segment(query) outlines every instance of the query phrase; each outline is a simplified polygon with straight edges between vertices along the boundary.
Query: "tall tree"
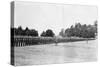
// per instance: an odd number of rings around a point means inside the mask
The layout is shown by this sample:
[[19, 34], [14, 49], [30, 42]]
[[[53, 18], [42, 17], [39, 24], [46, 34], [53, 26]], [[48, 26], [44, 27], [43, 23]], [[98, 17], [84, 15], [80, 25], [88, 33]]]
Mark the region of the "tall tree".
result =
[[16, 31], [16, 34], [19, 35], [23, 35], [23, 30], [21, 26], [20, 25]]
[[66, 35], [65, 34], [65, 30], [63, 29], [61, 29], [61, 32], [59, 34], [60, 36], [65, 37]]
[[28, 27], [27, 26], [24, 32], [24, 35], [27, 36], [31, 35], [30, 34], [30, 31]]
[[45, 37], [46, 36], [46, 32], [44, 31], [43, 31], [40, 36]]
[[30, 36], [38, 36], [38, 31], [34, 29], [30, 30]]
[[46, 30], [46, 36], [49, 37], [53, 37], [55, 35], [53, 31], [51, 29], [47, 29], [49, 30]]

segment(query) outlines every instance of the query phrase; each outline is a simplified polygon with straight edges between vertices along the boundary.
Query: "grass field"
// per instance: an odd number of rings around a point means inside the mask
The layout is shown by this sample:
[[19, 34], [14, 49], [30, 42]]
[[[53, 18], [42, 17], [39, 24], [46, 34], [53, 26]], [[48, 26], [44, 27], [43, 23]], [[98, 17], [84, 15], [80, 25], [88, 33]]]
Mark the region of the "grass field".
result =
[[88, 41], [88, 43], [85, 41], [71, 42], [65, 43], [67, 42], [63, 43], [59, 43], [56, 45], [55, 43], [51, 44], [39, 45], [28, 46], [20, 47], [14, 47], [15, 49], [15, 55], [14, 53], [15, 57], [15, 65], [19, 65], [17, 66], [22, 65], [20, 66], [27, 65], [32, 65], [36, 64], [35, 65], [43, 64], [47, 64], [62, 63], [77, 62], [81, 62], [96, 61], [97, 59], [97, 40], [90, 40], [92, 41]]

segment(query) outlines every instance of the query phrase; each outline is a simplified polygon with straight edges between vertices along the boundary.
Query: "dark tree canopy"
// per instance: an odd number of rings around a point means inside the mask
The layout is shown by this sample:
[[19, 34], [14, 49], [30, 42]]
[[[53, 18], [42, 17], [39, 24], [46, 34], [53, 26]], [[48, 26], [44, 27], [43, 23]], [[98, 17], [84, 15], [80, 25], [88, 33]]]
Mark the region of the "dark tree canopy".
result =
[[14, 35], [25, 36], [38, 36], [38, 31], [37, 31], [34, 29], [29, 29], [27, 26], [25, 30], [23, 30], [21, 26], [17, 28], [12, 28], [12, 32], [14, 29]]
[[[96, 20], [93, 25], [89, 25], [83, 24], [83, 25], [79, 23], [76, 23], [74, 27], [73, 25], [68, 28], [60, 30], [62, 31], [58, 33], [60, 34], [59, 35], [63, 37], [77, 37], [90, 38], [95, 38], [96, 35], [97, 37], [97, 27], [98, 25], [97, 20]], [[11, 28], [11, 30], [12, 34], [22, 36], [38, 36], [39, 35], [37, 30], [33, 29], [29, 29], [27, 26], [25, 29], [21, 29], [23, 28], [20, 26], [17, 28]], [[55, 35], [53, 31], [54, 30], [48, 29], [47, 30], [42, 32], [40, 36], [45, 37], [54, 37]]]
[[24, 35], [29, 36], [30, 35], [30, 31], [27, 26], [26, 29], [24, 31]]
[[46, 36], [46, 32], [44, 30], [41, 34], [42, 37], [45, 37]]
[[51, 29], [47, 29], [49, 30], [46, 30], [46, 33], [44, 30], [41, 34], [41, 36], [44, 37], [54, 37], [54, 35], [55, 35]]
[[16, 28], [15, 34], [16, 32], [16, 35], [23, 35], [23, 30], [21, 26], [19, 26], [17, 30]]
[[49, 30], [46, 30], [46, 36], [49, 37], [53, 37], [55, 35], [51, 29], [47, 29]]
[[34, 30], [36, 29], [31, 29], [33, 30], [30, 30], [30, 36], [38, 36], [38, 31]]
[[[66, 29], [65, 32], [66, 33], [62, 33], [64, 34], [60, 36], [64, 37], [62, 36], [64, 35], [68, 37], [73, 37], [73, 36], [77, 37], [90, 38], [95, 38], [95, 37], [97, 33], [97, 20], [96, 22], [95, 20], [94, 25], [87, 25], [85, 24], [81, 25], [80, 23], [76, 23], [74, 27], [73, 24], [71, 27]], [[62, 31], [63, 30], [61, 30], [60, 35]]]

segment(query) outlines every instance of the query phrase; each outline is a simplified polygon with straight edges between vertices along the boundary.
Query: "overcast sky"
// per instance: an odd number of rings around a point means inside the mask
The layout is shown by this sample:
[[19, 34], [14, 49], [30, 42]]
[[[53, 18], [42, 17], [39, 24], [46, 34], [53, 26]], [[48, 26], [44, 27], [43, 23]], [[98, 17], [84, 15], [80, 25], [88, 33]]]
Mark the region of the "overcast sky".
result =
[[97, 7], [95, 6], [90, 6], [70, 5], [54, 4], [41, 3], [21, 2], [17, 2], [19, 1], [15, 2], [15, 18], [14, 23], [15, 21], [14, 25], [15, 27], [22, 26], [23, 30], [24, 29], [27, 27], [31, 29], [35, 29], [38, 30], [39, 34], [48, 29], [52, 29], [57, 36], [63, 27], [65, 29], [67, 28], [71, 26], [71, 25], [75, 25], [76, 22], [80, 22], [82, 24], [93, 24], [96, 19], [97, 21]]

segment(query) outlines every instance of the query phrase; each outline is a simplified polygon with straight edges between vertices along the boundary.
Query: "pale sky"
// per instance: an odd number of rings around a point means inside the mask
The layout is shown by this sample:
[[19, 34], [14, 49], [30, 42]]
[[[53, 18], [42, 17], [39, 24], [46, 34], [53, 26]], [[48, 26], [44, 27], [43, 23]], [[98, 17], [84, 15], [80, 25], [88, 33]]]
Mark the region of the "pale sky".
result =
[[67, 28], [71, 26], [71, 25], [75, 25], [76, 22], [80, 22], [82, 24], [93, 24], [95, 20], [97, 20], [98, 15], [97, 12], [97, 7], [95, 6], [89, 6], [71, 5], [55, 4], [41, 3], [27, 2], [23, 2], [17, 1], [15, 2], [14, 21], [14, 25], [15, 27], [22, 26], [23, 30], [24, 29], [27, 27], [31, 29], [35, 29], [38, 30], [39, 34], [43, 33], [41, 32], [46, 30], [48, 29], [52, 29], [55, 34], [58, 35], [62, 28], [66, 29]]

